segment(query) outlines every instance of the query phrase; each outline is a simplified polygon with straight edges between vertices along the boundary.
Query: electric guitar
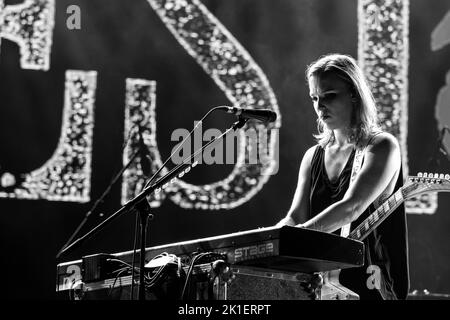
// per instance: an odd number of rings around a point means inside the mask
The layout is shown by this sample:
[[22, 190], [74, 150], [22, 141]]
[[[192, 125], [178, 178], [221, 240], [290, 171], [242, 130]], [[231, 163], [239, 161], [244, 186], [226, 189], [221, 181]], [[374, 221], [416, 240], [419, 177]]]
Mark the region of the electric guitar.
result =
[[[418, 176], [408, 176], [404, 185], [395, 192], [349, 234], [347, 238], [362, 241], [376, 228], [400, 205], [406, 200], [417, 196], [421, 194], [435, 192], [450, 192], [450, 174], [418, 173]], [[322, 299], [330, 299], [334, 300], [339, 299], [359, 299], [359, 296], [355, 293], [342, 286], [339, 282], [340, 269], [327, 272], [321, 274], [324, 283], [328, 291], [321, 294]]]

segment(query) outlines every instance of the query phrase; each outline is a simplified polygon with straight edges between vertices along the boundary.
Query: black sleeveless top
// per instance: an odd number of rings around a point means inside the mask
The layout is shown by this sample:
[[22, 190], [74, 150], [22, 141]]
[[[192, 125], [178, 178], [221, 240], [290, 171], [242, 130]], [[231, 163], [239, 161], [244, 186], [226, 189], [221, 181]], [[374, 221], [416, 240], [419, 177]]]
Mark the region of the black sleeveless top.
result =
[[[364, 239], [365, 249], [365, 262], [364, 267], [343, 269], [340, 274], [340, 283], [344, 286], [358, 294], [361, 300], [386, 299], [406, 299], [409, 288], [409, 277], [406, 222], [405, 207], [401, 205], [378, 227]], [[312, 159], [311, 168], [310, 219], [332, 204], [342, 199], [349, 186], [353, 163], [356, 150], [353, 150], [345, 166], [336, 181], [330, 181], [326, 172], [324, 158], [325, 152], [321, 146], [317, 146]], [[358, 219], [351, 224], [351, 230], [359, 225], [375, 209], [373, 203]], [[396, 191], [402, 184], [402, 173], [401, 171], [395, 189]], [[340, 235], [340, 229], [333, 233]]]

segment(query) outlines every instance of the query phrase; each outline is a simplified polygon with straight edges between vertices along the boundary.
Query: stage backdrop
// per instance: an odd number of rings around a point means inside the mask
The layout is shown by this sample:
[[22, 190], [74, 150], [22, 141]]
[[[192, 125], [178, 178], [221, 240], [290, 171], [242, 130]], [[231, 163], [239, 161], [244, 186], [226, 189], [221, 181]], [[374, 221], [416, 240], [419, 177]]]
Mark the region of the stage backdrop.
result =
[[[305, 66], [321, 55], [332, 52], [349, 54], [358, 59], [371, 82], [383, 119], [383, 127], [397, 136], [402, 146], [404, 169], [412, 175], [419, 171], [450, 173], [450, 162], [435, 148], [442, 128], [450, 125], [449, 102], [450, 82], [450, 4], [446, 1], [437, 1], [299, 0], [244, 0], [166, 1], [160, 0], [10, 1], [0, 1], [0, 248], [2, 255], [1, 273], [3, 281], [2, 297], [15, 298], [51, 299], [55, 297], [56, 264], [94, 253], [127, 251], [133, 249], [136, 215], [130, 212], [122, 215], [81, 246], [57, 260], [55, 256], [122, 168], [138, 149], [140, 131], [147, 153], [140, 153], [87, 220], [77, 237], [92, 229], [140, 191], [147, 176], [153, 174], [171, 153], [181, 138], [213, 107], [222, 105], [253, 108], [270, 108], [278, 114], [277, 120], [269, 125], [253, 122], [246, 125], [237, 143], [215, 149], [184, 177], [149, 199], [154, 217], [149, 223], [147, 245], [151, 246], [231, 233], [275, 224], [288, 211], [294, 192], [301, 155], [312, 145], [316, 123], [304, 76]], [[411, 290], [428, 290], [435, 293], [450, 293], [450, 277], [447, 272], [450, 258], [446, 244], [450, 242], [450, 196], [440, 193], [408, 202]], [[175, 166], [176, 161], [233, 124], [235, 116], [216, 110], [201, 124], [188, 145], [168, 162], [166, 171]], [[258, 152], [256, 163], [251, 155], [255, 148]], [[450, 139], [443, 136], [443, 150]]]

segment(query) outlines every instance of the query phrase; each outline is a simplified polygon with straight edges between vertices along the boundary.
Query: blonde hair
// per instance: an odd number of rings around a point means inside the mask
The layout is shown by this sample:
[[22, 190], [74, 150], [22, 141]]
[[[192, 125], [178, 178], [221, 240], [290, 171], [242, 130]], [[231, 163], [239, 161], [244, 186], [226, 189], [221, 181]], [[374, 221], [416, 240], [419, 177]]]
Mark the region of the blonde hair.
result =
[[[307, 81], [313, 77], [318, 77], [322, 75], [326, 72], [334, 72], [343, 80], [349, 84], [351, 92], [356, 100], [352, 114], [351, 133], [349, 140], [356, 145], [368, 139], [373, 132], [380, 130], [377, 119], [377, 111], [375, 101], [368, 84], [361, 70], [354, 59], [348, 55], [338, 54], [329, 54], [319, 58], [307, 67], [306, 74]], [[321, 146], [324, 147], [329, 143], [334, 141], [334, 134], [332, 130], [327, 129], [322, 120], [318, 119], [317, 124], [318, 134], [313, 135]]]

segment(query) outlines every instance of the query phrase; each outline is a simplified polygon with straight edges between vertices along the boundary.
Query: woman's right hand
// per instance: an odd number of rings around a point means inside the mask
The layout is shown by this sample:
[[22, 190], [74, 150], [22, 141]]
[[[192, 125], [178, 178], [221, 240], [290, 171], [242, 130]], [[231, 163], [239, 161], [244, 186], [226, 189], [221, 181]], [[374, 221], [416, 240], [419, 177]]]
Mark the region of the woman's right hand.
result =
[[276, 224], [276, 227], [289, 226], [294, 226], [297, 224], [291, 216], [287, 216], [281, 220]]

